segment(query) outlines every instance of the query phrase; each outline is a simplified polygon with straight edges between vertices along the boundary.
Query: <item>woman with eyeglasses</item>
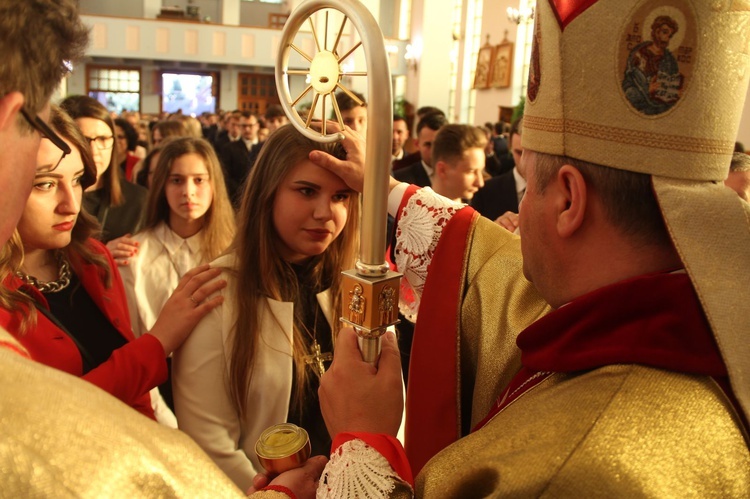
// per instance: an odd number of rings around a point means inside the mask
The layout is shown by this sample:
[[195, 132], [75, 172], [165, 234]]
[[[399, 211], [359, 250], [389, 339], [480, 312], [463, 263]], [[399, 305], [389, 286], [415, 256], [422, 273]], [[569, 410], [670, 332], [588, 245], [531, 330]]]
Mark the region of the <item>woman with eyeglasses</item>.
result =
[[100, 239], [105, 243], [119, 265], [126, 265], [129, 258], [138, 252], [137, 244], [129, 237], [139, 231], [142, 213], [145, 206], [147, 191], [141, 187], [125, 180], [120, 173], [118, 153], [115, 149], [115, 127], [108, 110], [94, 98], [80, 95], [66, 98], [60, 105], [75, 121], [90, 145], [97, 171], [97, 181], [84, 192], [83, 204], [86, 211], [96, 217], [102, 228]]
[[200, 267], [186, 274], [164, 307], [161, 316], [147, 333], [137, 339], [133, 336], [122, 280], [109, 253], [103, 244], [90, 237], [98, 228], [95, 218], [80, 209], [84, 189], [96, 182], [96, 167], [85, 139], [71, 119], [58, 109], [53, 107], [50, 123], [72, 151], [61, 159], [61, 150], [45, 137], [40, 143], [33, 187], [13, 238], [0, 250], [0, 325], [16, 337], [35, 361], [86, 379], [147, 416], [154, 418], [149, 391], [163, 381], [167, 374], [166, 357], [182, 343], [198, 320], [221, 302], [221, 298], [205, 299], [224, 285], [223, 281], [211, 280], [219, 274], [219, 270]]

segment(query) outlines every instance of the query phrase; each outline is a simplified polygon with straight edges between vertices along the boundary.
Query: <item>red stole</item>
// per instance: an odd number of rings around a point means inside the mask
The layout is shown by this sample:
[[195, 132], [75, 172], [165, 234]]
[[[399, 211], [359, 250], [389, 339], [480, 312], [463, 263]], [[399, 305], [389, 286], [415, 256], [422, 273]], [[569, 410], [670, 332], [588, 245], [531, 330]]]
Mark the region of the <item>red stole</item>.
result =
[[[427, 461], [438, 452], [460, 438], [460, 423], [458, 416], [460, 409], [459, 391], [460, 383], [458, 368], [461, 293], [464, 268], [464, 259], [474, 221], [478, 214], [473, 209], [465, 208], [457, 212], [443, 229], [443, 234], [430, 263], [430, 268], [438, 268], [441, 272], [429, 272], [425, 284], [411, 350], [410, 371], [406, 403], [406, 437], [405, 448], [414, 476], [418, 473]], [[401, 209], [417, 189], [411, 185], [403, 197]]]

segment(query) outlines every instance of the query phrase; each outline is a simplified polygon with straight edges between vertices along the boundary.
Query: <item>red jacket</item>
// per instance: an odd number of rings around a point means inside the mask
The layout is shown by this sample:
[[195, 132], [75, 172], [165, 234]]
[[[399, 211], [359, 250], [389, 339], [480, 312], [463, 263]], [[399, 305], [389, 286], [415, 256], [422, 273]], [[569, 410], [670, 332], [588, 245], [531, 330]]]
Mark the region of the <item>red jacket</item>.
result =
[[[108, 360], [82, 376], [82, 359], [79, 351], [72, 339], [41, 313], [37, 313], [36, 326], [20, 335], [20, 322], [25, 310], [10, 311], [0, 308], [0, 325], [16, 337], [21, 344], [27, 349], [33, 360], [83, 378], [101, 388], [154, 420], [149, 393], [150, 389], [165, 381], [167, 377], [166, 355], [160, 342], [153, 335], [145, 334], [136, 340], [133, 336], [123, 284], [119, 273], [109, 252], [101, 242], [90, 239], [86, 242], [92, 250], [106, 256], [112, 272], [112, 286], [108, 288], [103, 285], [99, 267], [80, 261], [71, 261], [71, 266], [81, 282], [82, 286], [111, 323], [129, 343], [112, 352]], [[3, 284], [10, 289], [21, 289], [35, 300], [38, 305], [49, 309], [48, 303], [42, 293], [11, 274]]]

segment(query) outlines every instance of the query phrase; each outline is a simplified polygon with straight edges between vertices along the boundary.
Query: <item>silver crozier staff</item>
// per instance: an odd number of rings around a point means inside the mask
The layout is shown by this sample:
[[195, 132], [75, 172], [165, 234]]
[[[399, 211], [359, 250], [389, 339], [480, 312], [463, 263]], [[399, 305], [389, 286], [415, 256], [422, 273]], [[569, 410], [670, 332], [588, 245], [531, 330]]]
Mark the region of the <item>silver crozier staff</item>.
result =
[[[290, 120], [299, 131], [311, 139], [321, 142], [332, 142], [344, 139], [341, 133], [326, 134], [325, 115], [326, 100], [330, 100], [341, 130], [344, 125], [333, 94], [338, 88], [359, 102], [355, 95], [341, 84], [341, 76], [367, 76], [382, 79], [382, 83], [368, 82], [368, 120], [362, 219], [359, 257], [354, 269], [345, 271], [342, 288], [343, 316], [340, 320], [353, 326], [359, 338], [359, 345], [364, 361], [375, 362], [379, 355], [381, 337], [388, 327], [397, 323], [400, 274], [390, 271], [385, 259], [388, 191], [391, 159], [392, 103], [390, 69], [381, 30], [369, 10], [359, 0], [305, 0], [293, 11], [284, 27], [275, 71], [277, 88], [281, 103]], [[337, 50], [347, 20], [351, 22], [359, 33], [366, 60], [366, 73], [343, 73], [340, 63], [359, 47], [359, 43], [340, 57]], [[319, 39], [311, 15], [322, 9], [336, 9], [345, 15], [332, 45], [328, 45], [328, 14], [325, 15], [324, 35]], [[295, 34], [309, 18], [317, 51], [314, 56], [308, 55], [293, 44]], [[302, 94], [293, 99], [289, 89], [289, 74], [309, 74], [310, 82]], [[309, 70], [289, 70], [288, 65], [291, 50], [295, 50], [310, 63]], [[294, 106], [308, 93], [313, 93], [313, 106], [304, 120]], [[322, 131], [310, 129], [311, 120], [319, 103], [323, 120]]]

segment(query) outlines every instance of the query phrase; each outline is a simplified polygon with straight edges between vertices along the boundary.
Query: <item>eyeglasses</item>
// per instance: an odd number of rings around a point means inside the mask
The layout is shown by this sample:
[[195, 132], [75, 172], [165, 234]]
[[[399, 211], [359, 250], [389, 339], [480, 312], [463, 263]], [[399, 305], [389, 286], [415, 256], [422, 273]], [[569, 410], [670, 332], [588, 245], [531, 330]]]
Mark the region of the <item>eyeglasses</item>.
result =
[[105, 150], [109, 149], [113, 146], [114, 142], [114, 136], [108, 136], [86, 137], [85, 138], [89, 143], [92, 148], [95, 144], [99, 150]]
[[50, 171], [55, 169], [60, 163], [65, 156], [71, 153], [71, 148], [51, 127], [38, 116], [32, 116], [27, 110], [22, 107], [20, 111], [22, 115], [32, 128], [36, 130], [40, 133], [41, 137], [50, 140], [62, 153], [61, 157]]
[[250, 128], [258, 125], [257, 121], [256, 123], [249, 123], [238, 125], [242, 128]]

